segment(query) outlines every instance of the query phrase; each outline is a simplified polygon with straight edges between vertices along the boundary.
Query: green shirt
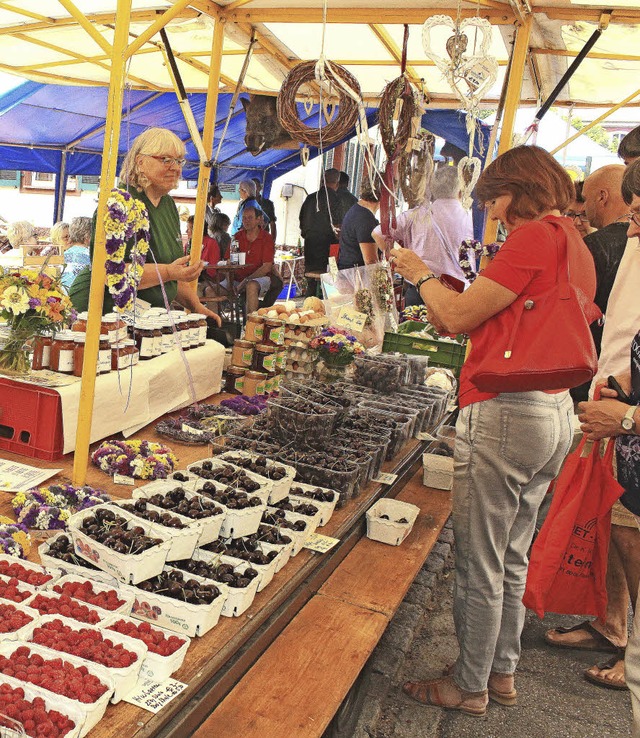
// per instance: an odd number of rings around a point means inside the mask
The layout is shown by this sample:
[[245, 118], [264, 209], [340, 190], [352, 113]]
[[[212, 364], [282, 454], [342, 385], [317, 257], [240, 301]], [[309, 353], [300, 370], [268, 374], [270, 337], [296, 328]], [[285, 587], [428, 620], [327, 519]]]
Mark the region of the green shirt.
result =
[[[147, 254], [146, 264], [154, 264], [154, 259], [159, 264], [169, 264], [184, 255], [182, 243], [178, 210], [172, 198], [168, 195], [163, 195], [156, 208], [144, 193], [132, 188], [131, 194], [144, 203], [149, 215], [150, 227], [150, 248]], [[69, 294], [75, 309], [80, 312], [88, 309], [91, 269], [87, 268], [78, 274], [70, 289]], [[156, 307], [165, 307], [161, 286], [159, 285], [138, 291], [138, 297]], [[169, 303], [177, 297], [178, 283], [174, 281], [167, 281], [164, 286]], [[105, 286], [103, 314], [113, 311], [113, 300]], [[93, 232], [90, 248], [90, 254], [93, 259], [97, 210], [93, 217]], [[129, 260], [129, 253], [132, 243], [128, 243], [126, 259]]]

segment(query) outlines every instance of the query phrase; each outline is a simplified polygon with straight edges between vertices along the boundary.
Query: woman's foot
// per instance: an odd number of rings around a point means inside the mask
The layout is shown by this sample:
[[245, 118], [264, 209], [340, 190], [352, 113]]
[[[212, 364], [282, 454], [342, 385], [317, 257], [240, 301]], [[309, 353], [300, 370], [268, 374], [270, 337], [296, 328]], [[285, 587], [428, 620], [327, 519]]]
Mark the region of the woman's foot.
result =
[[488, 702], [488, 694], [487, 690], [479, 692], [467, 692], [459, 688], [450, 676], [430, 680], [414, 682], [406, 682], [403, 686], [403, 692], [413, 699], [421, 704], [426, 705], [442, 707], [446, 709], [457, 710], [475, 717], [485, 716]]
[[625, 678], [624, 669], [624, 652], [613, 657], [604, 664], [594, 666], [584, 672], [584, 675], [587, 680], [597, 685], [612, 689], [623, 690], [628, 689]]
[[488, 695], [490, 699], [504, 706], [515, 706], [517, 703], [517, 692], [514, 685], [515, 683], [514, 674], [504, 674], [495, 672], [491, 672], [488, 682]]

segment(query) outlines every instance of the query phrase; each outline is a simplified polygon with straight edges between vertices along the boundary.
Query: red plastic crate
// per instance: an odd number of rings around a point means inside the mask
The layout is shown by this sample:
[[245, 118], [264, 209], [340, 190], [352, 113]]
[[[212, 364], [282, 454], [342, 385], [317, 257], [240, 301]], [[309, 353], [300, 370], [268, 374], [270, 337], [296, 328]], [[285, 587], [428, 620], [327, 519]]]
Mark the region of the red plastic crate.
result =
[[19, 454], [51, 461], [63, 457], [63, 432], [61, 402], [59, 394], [53, 389], [45, 388], [0, 377], [0, 448]]

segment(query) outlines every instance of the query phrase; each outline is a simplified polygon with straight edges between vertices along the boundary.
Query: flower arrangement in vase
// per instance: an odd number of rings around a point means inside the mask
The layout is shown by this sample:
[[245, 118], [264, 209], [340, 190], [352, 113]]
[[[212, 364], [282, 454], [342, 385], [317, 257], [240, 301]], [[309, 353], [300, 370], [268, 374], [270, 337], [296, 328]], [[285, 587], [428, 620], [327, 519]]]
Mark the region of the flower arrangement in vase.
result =
[[348, 366], [353, 362], [355, 356], [363, 354], [365, 350], [363, 345], [352, 335], [343, 330], [333, 327], [326, 327], [309, 344], [310, 348], [316, 350], [319, 360], [316, 366], [317, 373], [323, 381], [336, 381], [344, 377]]
[[74, 318], [74, 311], [70, 300], [57, 277], [52, 276], [43, 269], [39, 270], [26, 268], [0, 268], [0, 316], [6, 323], [9, 330], [4, 346], [0, 351], [0, 373], [23, 374], [30, 370], [27, 341], [41, 335], [54, 334], [67, 322]]

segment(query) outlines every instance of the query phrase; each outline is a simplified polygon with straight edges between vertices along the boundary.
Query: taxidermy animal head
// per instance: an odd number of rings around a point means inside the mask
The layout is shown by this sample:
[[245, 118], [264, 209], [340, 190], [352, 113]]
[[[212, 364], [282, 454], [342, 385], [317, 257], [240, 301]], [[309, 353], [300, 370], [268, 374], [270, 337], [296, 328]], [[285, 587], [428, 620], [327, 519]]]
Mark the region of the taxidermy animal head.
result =
[[246, 126], [245, 143], [248, 150], [254, 156], [270, 148], [297, 148], [297, 144], [280, 124], [276, 108], [276, 97], [264, 95], [249, 94], [249, 99], [241, 98], [246, 118]]

